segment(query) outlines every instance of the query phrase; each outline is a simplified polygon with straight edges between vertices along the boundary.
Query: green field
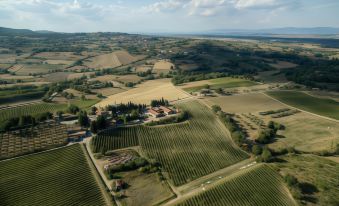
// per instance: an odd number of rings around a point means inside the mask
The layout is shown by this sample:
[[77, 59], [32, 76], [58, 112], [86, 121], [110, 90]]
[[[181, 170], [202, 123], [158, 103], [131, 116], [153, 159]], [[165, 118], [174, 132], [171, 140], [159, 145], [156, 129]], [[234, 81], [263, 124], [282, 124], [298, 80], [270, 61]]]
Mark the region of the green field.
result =
[[94, 178], [80, 145], [76, 144], [68, 147], [47, 152], [40, 154], [23, 157], [8, 161], [0, 162], [0, 205], [105, 205], [103, 194], [100, 191], [99, 187]]
[[186, 110], [192, 115], [188, 123], [184, 123], [172, 125], [149, 127], [143, 126], [123, 128], [118, 128], [118, 131], [111, 131], [111, 133], [105, 133], [94, 138], [92, 143], [94, 152], [99, 152], [133, 146], [140, 145], [147, 156], [160, 162], [164, 170], [169, 176], [175, 185], [181, 185], [225, 167], [229, 166], [242, 160], [249, 156], [237, 147], [230, 138], [225, 127], [219, 121], [215, 115], [206, 107], [195, 101], [179, 104], [179, 108]]
[[335, 206], [339, 205], [339, 163], [326, 159], [326, 158], [313, 155], [290, 155], [282, 158], [282, 161], [275, 163], [279, 168], [280, 172], [284, 175], [292, 175], [297, 178], [299, 183], [299, 187], [301, 192], [300, 200], [303, 204], [301, 205], [318, 205]]
[[229, 205], [236, 206], [250, 205], [254, 206], [289, 206], [296, 205], [295, 201], [290, 197], [289, 192], [282, 179], [275, 171], [268, 166], [264, 165], [258, 165], [245, 169], [244, 169], [227, 177], [219, 184], [177, 204], [177, 206], [204, 206], [208, 205], [219, 206]]
[[297, 108], [310, 112], [335, 119], [339, 120], [339, 103], [331, 99], [326, 99], [314, 97], [309, 95], [302, 92], [292, 91], [275, 91], [273, 92], [267, 92], [267, 94], [279, 100], [280, 101], [290, 105]]
[[[24, 115], [34, 115], [46, 112], [50, 112], [53, 113], [59, 111], [65, 111], [69, 105], [65, 104], [47, 103], [37, 103], [39, 104], [34, 104], [22, 106], [18, 106], [18, 107], [0, 110], [0, 122], [13, 117], [18, 117]], [[77, 106], [82, 109], [85, 109], [93, 105], [99, 101], [97, 100], [87, 100], [83, 101], [71, 101], [71, 104], [73, 104]]]
[[[208, 80], [207, 79], [208, 83], [206, 84], [210, 85], [210, 89], [227, 88], [244, 87], [248, 87], [253, 86], [259, 84], [250, 80], [242, 79], [227, 77], [222, 77], [224, 78], [220, 78]], [[203, 84], [200, 86], [187, 87], [183, 89], [187, 92], [195, 92], [200, 90], [204, 88], [204, 84]]]

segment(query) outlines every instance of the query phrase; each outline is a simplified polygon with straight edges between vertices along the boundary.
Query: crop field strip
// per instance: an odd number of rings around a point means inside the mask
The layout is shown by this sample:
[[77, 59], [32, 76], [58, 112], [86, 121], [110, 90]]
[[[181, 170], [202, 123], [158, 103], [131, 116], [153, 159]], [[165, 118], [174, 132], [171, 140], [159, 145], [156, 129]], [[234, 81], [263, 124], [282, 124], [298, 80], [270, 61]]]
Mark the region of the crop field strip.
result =
[[286, 104], [290, 105], [299, 109], [300, 109], [320, 115], [332, 118], [338, 120], [339, 120], [339, 102], [337, 102], [331, 99], [324, 99], [311, 96], [302, 92], [292, 91], [276, 91], [272, 92], [267, 92], [267, 94]]
[[20, 158], [12, 160], [0, 162], [0, 205], [86, 205], [105, 205], [104, 199], [88, 165], [80, 145], [76, 144], [68, 147], [30, 156]]
[[36, 104], [21, 106], [0, 111], [0, 121], [3, 121], [10, 118], [14, 117], [18, 117], [24, 115], [33, 115], [46, 112], [54, 112], [60, 110], [64, 110], [67, 106], [68, 105], [58, 104], [54, 104], [42, 103], [38, 103], [40, 104]]
[[[13, 117], [17, 117], [25, 115], [34, 115], [46, 112], [50, 112], [53, 113], [59, 111], [65, 111], [69, 105], [65, 104], [44, 103], [36, 103], [38, 104], [33, 104], [20, 106], [3, 110], [0, 110], [0, 121], [4, 121], [8, 119]], [[86, 108], [91, 106], [97, 102], [97, 100], [88, 100], [84, 101], [74, 101], [70, 103], [73, 104], [79, 107], [80, 108]]]
[[222, 182], [195, 195], [176, 204], [176, 206], [203, 206], [207, 205], [222, 206], [226, 205], [237, 206], [250, 205], [255, 206], [259, 206], [263, 205], [268, 206], [291, 206], [296, 204], [289, 194], [289, 192], [282, 179], [276, 172], [268, 166], [260, 164], [244, 169], [225, 178]]
[[237, 147], [230, 138], [225, 127], [219, 122], [217, 118], [209, 109], [197, 102], [189, 102], [178, 105], [181, 109], [189, 111], [191, 117], [188, 123], [153, 127], [140, 126], [123, 128], [117, 128], [118, 131], [105, 132], [94, 138], [92, 144], [94, 152], [99, 152], [140, 145], [147, 156], [160, 162], [176, 187], [208, 174], [236, 163], [248, 157], [248, 155]]
[[24, 129], [2, 133], [0, 133], [0, 159], [3, 159], [20, 155], [44, 149], [65, 145], [67, 142], [67, 129], [65, 125], [57, 124], [55, 123], [51, 124], [45, 123], [47, 124], [42, 124], [35, 127], [33, 129], [31, 128]]

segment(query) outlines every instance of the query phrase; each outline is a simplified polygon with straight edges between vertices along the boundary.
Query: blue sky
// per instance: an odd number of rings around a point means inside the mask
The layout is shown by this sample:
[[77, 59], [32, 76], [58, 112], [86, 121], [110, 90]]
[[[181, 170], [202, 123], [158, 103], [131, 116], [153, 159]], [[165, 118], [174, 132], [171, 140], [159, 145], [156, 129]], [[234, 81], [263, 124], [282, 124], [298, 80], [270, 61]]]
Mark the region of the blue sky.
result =
[[36, 30], [48, 30], [64, 32], [88, 32], [105, 31], [122, 32], [143, 33], [166, 32], [183, 33], [205, 31], [219, 29], [255, 29], [285, 27], [311, 27], [326, 26], [339, 27], [339, 0], [132, 0], [35, 0], [0, 0], [0, 26], [14, 28], [26, 28]]

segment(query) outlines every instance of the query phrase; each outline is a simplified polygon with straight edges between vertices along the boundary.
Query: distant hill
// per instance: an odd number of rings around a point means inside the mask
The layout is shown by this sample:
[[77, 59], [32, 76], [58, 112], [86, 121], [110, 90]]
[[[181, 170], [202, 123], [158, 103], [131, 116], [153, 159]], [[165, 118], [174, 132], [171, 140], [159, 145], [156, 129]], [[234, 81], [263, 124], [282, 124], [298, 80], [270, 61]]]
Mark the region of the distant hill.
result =
[[18, 35], [33, 35], [37, 33], [33, 31], [28, 29], [15, 29], [0, 27], [0, 36]]
[[252, 29], [254, 30], [246, 29], [229, 29], [213, 30], [202, 33], [208, 34], [223, 35], [280, 35], [332, 35], [339, 34], [339, 28], [327, 27], [317, 27], [307, 28], [289, 27], [285, 27], [283, 28], [259, 29]]

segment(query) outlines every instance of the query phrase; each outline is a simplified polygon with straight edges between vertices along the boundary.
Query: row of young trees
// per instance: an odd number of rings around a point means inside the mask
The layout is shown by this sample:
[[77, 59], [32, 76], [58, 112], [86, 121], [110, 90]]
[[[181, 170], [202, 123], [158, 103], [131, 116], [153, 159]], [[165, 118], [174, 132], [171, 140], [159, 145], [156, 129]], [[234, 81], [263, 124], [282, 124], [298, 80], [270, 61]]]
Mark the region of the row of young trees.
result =
[[275, 138], [276, 132], [280, 129], [284, 129], [284, 126], [280, 124], [271, 121], [268, 125], [268, 129], [261, 131], [260, 132], [259, 136], [256, 140], [256, 142], [261, 144], [256, 144], [250, 140], [246, 139], [246, 135], [238, 125], [236, 121], [234, 120], [233, 115], [229, 114], [223, 112], [220, 106], [216, 105], [212, 105], [212, 109], [214, 113], [218, 114], [218, 115], [220, 119], [228, 129], [230, 131], [231, 135], [232, 138], [237, 145], [241, 146], [244, 144], [250, 145], [251, 149], [250, 151], [257, 156], [257, 160], [259, 161], [268, 162], [272, 159], [272, 154], [268, 147], [265, 145], [259, 145], [262, 144], [266, 144], [272, 141], [273, 138]]
[[33, 116], [31, 115], [23, 115], [19, 117], [13, 117], [8, 119], [3, 122], [0, 123], [0, 131], [9, 131], [14, 128], [21, 128], [29, 125], [32, 126], [36, 125], [41, 122], [43, 122], [49, 119], [51, 119], [53, 118], [53, 114], [49, 112], [43, 112], [45, 113], [40, 113]]

